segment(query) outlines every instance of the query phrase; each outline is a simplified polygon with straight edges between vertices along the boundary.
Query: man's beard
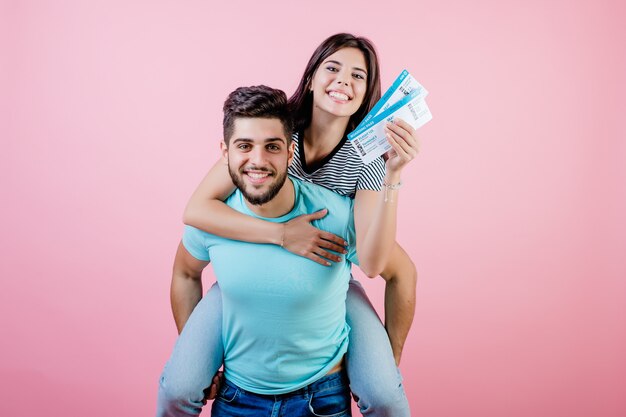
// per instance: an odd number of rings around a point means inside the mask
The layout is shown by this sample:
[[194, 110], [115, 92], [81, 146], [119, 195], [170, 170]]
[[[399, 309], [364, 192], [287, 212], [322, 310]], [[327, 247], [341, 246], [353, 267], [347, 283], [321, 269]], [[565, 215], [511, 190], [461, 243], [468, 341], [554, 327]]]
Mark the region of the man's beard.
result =
[[[250, 204], [257, 205], [262, 205], [272, 200], [278, 193], [286, 181], [287, 176], [287, 172], [286, 168], [280, 175], [274, 171], [275, 179], [266, 192], [260, 195], [251, 194], [247, 189], [247, 185], [244, 181], [242, 177], [244, 174], [234, 170], [229, 165], [228, 170], [231, 178], [236, 187], [238, 188], [244, 197]], [[258, 170], [272, 173], [270, 170], [264, 169], [256, 169]]]

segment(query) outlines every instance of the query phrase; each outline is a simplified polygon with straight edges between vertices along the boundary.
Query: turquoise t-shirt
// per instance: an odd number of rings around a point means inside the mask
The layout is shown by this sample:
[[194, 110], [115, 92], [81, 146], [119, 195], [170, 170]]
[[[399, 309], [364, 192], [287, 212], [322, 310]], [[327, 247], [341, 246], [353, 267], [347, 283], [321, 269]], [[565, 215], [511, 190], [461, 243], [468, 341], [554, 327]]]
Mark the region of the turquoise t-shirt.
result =
[[[276, 245], [251, 243], [227, 239], [210, 234], [186, 225], [183, 241], [185, 248], [198, 260], [211, 261], [221, 289], [223, 305], [223, 333], [225, 372], [226, 378], [245, 390], [260, 394], [282, 394], [304, 387], [328, 373], [341, 359], [347, 350], [349, 327], [345, 320], [345, 303], [352, 262], [356, 262], [356, 245], [353, 214], [353, 201], [315, 184], [306, 183], [290, 177], [295, 189], [295, 205], [289, 213], [278, 218], [263, 218], [273, 222], [285, 222], [297, 216], [326, 208], [330, 211], [324, 218], [313, 222], [314, 226], [342, 237], [349, 243], [349, 252], [342, 262], [334, 263], [329, 267], [320, 265], [306, 258], [295, 255]], [[247, 206], [241, 193], [237, 190], [225, 201], [229, 206], [241, 212], [258, 218]]]

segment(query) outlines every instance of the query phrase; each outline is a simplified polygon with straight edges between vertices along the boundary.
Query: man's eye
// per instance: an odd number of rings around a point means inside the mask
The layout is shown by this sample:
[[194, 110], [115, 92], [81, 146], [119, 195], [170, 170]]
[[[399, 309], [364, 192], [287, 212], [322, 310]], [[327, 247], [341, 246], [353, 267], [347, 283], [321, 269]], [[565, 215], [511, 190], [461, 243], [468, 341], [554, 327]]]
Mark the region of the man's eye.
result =
[[277, 145], [268, 145], [267, 148], [268, 150], [273, 151], [279, 151], [280, 149], [281, 148]]
[[243, 150], [248, 150], [250, 147], [250, 145], [246, 144], [240, 144], [239, 146], [238, 144], [238, 149]]

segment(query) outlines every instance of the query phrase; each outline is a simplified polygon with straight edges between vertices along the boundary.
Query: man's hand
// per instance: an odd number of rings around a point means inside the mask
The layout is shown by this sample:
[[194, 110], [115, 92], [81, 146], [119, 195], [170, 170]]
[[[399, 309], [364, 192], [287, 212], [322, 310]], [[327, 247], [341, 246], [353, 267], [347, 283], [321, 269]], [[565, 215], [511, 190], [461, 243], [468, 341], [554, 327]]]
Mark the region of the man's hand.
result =
[[206, 389], [204, 391], [205, 396], [203, 400], [203, 404], [206, 405], [207, 401], [215, 399], [221, 387], [222, 382], [223, 378], [223, 371], [218, 371], [213, 378], [210, 386]]
[[296, 217], [285, 223], [282, 247], [295, 254], [312, 260], [322, 265], [329, 266], [331, 265], [329, 261], [337, 262], [341, 262], [341, 257], [327, 251], [331, 250], [341, 254], [347, 254], [345, 247], [348, 244], [342, 238], [331, 233], [323, 231], [311, 225], [312, 221], [323, 218], [329, 212], [325, 209], [313, 213], [302, 215]]

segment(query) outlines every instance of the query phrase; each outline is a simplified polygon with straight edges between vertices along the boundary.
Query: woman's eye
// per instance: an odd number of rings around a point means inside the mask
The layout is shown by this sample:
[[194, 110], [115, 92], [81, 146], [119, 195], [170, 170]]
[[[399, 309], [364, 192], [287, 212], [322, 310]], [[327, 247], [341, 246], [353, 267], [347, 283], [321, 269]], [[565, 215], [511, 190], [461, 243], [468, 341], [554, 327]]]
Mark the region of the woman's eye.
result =
[[364, 80], [365, 78], [362, 74], [358, 73], [354, 73], [353, 76], [355, 78], [360, 80]]
[[328, 66], [327, 69], [328, 71], [333, 72], [338, 72], [338, 68], [334, 66]]

